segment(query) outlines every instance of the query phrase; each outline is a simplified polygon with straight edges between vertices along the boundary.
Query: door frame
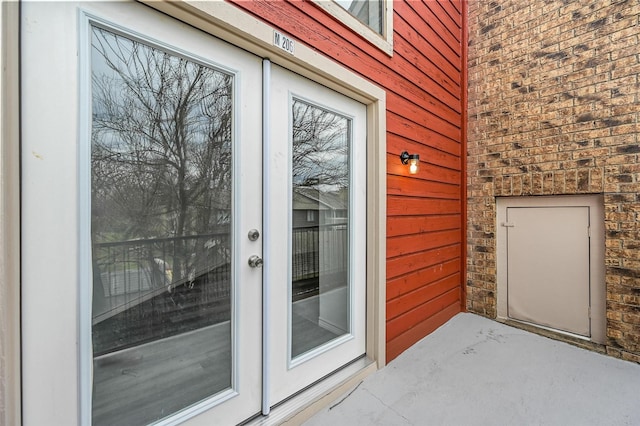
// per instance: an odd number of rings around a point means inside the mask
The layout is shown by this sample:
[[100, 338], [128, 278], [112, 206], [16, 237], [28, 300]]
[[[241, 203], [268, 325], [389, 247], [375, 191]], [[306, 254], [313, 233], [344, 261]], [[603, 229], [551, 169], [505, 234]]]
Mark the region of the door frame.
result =
[[[366, 361], [346, 367], [342, 375], [324, 381], [324, 390], [305, 392], [300, 398], [280, 410], [288, 418], [294, 417], [303, 408], [307, 409], [301, 416], [307, 416], [320, 409], [333, 398], [372, 372], [386, 364], [385, 352], [386, 246], [386, 94], [383, 89], [301, 43], [296, 43], [295, 54], [283, 51], [273, 43], [275, 29], [227, 2], [204, 2], [200, 3], [139, 0], [149, 6], [284, 67], [365, 104], [367, 108], [367, 313], [367, 332]], [[19, 16], [20, 2], [3, 2], [0, 18], [2, 31], [0, 42], [2, 69], [1, 86], [2, 154], [0, 158], [0, 175], [4, 182], [0, 195], [0, 211], [5, 219], [0, 227], [0, 260], [3, 266], [0, 276], [0, 313], [5, 326], [0, 337], [11, 351], [7, 351], [4, 372], [6, 383], [4, 420], [9, 424], [20, 424], [21, 420], [20, 299], [20, 212], [19, 201], [20, 187], [19, 166], [20, 162], [19, 113]]]
[[0, 178], [2, 184], [0, 188], [0, 249], [0, 325], [0, 357], [4, 357], [4, 364], [0, 369], [0, 375], [5, 381], [0, 391], [3, 396], [4, 410], [0, 411], [0, 424], [21, 424], [21, 366], [20, 275], [20, 135], [19, 36], [20, 30], [19, 17], [20, 2], [4, 1], [0, 2], [0, 64], [1, 68], [0, 83]]
[[579, 339], [604, 344], [606, 340], [606, 297], [604, 253], [605, 247], [604, 212], [604, 203], [602, 194], [585, 195], [530, 196], [516, 197], [497, 197], [496, 202], [496, 245], [497, 281], [497, 319], [503, 321], [512, 320], [508, 315], [507, 234], [507, 227], [503, 226], [506, 221], [507, 208], [515, 207], [589, 207], [590, 235], [590, 314], [591, 334], [590, 338], [541, 326], [536, 327]]

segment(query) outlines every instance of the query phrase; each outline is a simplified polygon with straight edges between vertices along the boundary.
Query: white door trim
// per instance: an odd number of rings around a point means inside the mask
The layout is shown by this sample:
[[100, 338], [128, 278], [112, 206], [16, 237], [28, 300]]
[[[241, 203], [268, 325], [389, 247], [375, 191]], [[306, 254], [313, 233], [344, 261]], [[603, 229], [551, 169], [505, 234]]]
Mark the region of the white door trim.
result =
[[20, 94], [19, 79], [19, 35], [20, 23], [19, 16], [20, 2], [2, 0], [0, 4], [0, 67], [1, 71], [0, 84], [0, 180], [0, 218], [0, 272], [0, 357], [3, 361], [0, 371], [1, 382], [0, 393], [4, 398], [0, 416], [0, 424], [15, 425], [21, 424], [21, 399], [20, 298], [20, 151], [19, 138], [20, 134], [19, 99]]
[[[269, 415], [271, 406], [269, 392], [271, 380], [270, 363], [271, 340], [263, 337], [268, 335], [271, 322], [271, 303], [270, 281], [272, 265], [270, 255], [273, 251], [273, 242], [270, 232], [263, 232], [263, 267], [262, 290], [262, 334], [263, 338], [262, 349], [262, 415]], [[263, 101], [262, 105], [263, 123], [262, 141], [263, 145], [263, 183], [262, 187], [263, 201], [263, 220], [262, 229], [266, 230], [271, 219], [270, 214], [272, 210], [270, 197], [265, 197], [271, 187], [271, 171], [269, 165], [271, 157], [271, 116], [270, 112], [271, 86], [271, 60], [263, 59]]]

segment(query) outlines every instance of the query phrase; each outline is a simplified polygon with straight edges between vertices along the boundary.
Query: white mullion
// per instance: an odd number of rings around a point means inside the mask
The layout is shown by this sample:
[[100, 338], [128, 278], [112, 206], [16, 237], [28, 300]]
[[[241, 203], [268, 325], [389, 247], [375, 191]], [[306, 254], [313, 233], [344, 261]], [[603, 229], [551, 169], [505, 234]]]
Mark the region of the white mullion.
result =
[[271, 94], [270, 90], [271, 80], [271, 63], [270, 59], [263, 59], [263, 138], [262, 142], [263, 148], [263, 227], [262, 231], [263, 253], [263, 285], [262, 330], [262, 414], [266, 416], [270, 411], [270, 400], [269, 396], [270, 380], [270, 348], [269, 341], [270, 309], [270, 278], [271, 264], [270, 260], [271, 246], [271, 241], [269, 229], [271, 208], [268, 195], [271, 182], [270, 175], [271, 143], [270, 134], [271, 130], [270, 111]]
[[79, 125], [78, 132], [79, 137], [78, 152], [78, 214], [79, 218], [78, 241], [79, 252], [78, 257], [78, 320], [79, 394], [79, 425], [91, 425], [93, 363], [91, 314], [92, 310], [92, 292], [90, 283], [93, 283], [92, 268], [91, 225], [91, 128], [92, 95], [91, 86], [91, 24], [90, 17], [84, 13], [80, 13], [78, 17], [79, 21], [79, 32], [78, 43], [79, 55], [78, 88], [79, 98], [78, 121]]

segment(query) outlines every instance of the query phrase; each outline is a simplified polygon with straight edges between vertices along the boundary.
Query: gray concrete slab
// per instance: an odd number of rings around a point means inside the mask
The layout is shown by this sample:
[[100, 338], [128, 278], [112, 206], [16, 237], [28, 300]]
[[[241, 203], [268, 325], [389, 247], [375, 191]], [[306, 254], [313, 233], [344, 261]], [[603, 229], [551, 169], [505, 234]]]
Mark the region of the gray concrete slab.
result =
[[379, 425], [391, 426], [423, 425], [640, 425], [640, 365], [606, 356], [505, 325], [476, 315], [466, 313], [457, 315], [436, 331], [422, 340], [306, 422], [304, 426]]

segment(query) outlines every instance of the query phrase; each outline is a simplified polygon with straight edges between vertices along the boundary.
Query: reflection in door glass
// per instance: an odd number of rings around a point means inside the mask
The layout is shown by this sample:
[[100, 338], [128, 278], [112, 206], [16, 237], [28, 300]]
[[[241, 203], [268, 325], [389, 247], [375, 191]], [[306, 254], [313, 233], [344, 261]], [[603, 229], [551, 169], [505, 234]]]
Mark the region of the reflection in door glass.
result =
[[231, 345], [231, 216], [232, 112], [233, 80], [231, 75], [96, 27], [92, 27], [92, 42], [91, 228], [93, 283], [92, 334], [93, 350], [93, 390], [92, 413], [93, 425], [146, 424], [162, 418], [231, 387], [232, 356]]
[[340, 336], [350, 332], [349, 319], [349, 154], [351, 131], [351, 122], [348, 118], [295, 98], [292, 107], [292, 144], [292, 191], [293, 207], [292, 218], [291, 351], [292, 358], [312, 350]]

